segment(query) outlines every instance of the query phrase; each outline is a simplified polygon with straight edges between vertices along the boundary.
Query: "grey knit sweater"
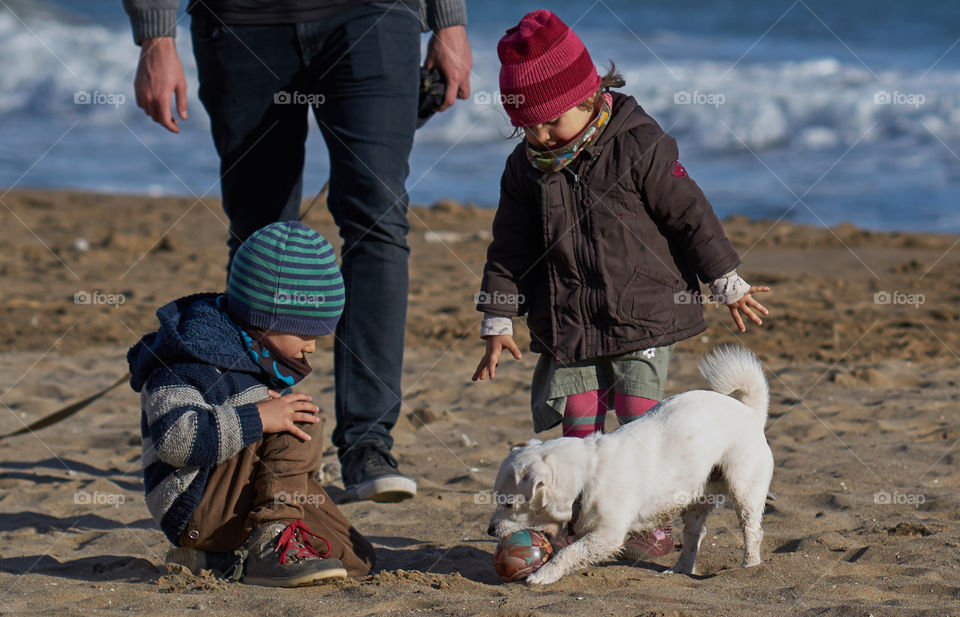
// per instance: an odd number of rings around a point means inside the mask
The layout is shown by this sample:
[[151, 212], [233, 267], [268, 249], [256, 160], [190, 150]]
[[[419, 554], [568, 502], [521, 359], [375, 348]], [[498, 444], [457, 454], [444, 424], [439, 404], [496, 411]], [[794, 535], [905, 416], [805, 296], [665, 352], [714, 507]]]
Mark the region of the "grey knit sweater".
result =
[[[176, 33], [178, 0], [123, 0], [124, 8], [130, 18], [135, 42], [139, 45], [141, 41], [148, 38], [165, 37], [174, 37]], [[425, 31], [435, 31], [452, 26], [466, 25], [466, 0], [419, 0], [421, 19]]]

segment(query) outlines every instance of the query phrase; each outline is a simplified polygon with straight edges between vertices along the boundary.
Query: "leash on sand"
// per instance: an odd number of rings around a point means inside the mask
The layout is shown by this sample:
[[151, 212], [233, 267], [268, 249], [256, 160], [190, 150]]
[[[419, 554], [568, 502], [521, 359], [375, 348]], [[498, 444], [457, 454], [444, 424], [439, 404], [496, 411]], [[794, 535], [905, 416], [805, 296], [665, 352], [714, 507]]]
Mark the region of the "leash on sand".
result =
[[130, 378], [130, 374], [128, 373], [118, 379], [112, 384], [105, 388], [80, 400], [70, 404], [63, 408], [23, 428], [4, 435], [0, 435], [0, 440], [35, 431], [50, 426], [70, 417], [105, 395], [121, 384], [127, 382]]

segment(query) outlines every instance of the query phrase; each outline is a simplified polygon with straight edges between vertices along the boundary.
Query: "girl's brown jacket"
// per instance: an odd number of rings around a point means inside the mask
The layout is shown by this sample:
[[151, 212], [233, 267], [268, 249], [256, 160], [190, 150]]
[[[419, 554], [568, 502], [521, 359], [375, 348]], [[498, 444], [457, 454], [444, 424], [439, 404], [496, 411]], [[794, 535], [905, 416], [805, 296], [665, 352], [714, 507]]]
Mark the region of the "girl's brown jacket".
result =
[[586, 147], [572, 164], [560, 172], [542, 173], [527, 161], [524, 143], [519, 144], [507, 160], [477, 307], [481, 312], [509, 317], [527, 314], [533, 352], [553, 354], [560, 364], [670, 344], [706, 330], [701, 305], [698, 279], [709, 283], [737, 267], [740, 260], [705, 196], [680, 163], [676, 142], [629, 96], [614, 92], [611, 122], [595, 142]]

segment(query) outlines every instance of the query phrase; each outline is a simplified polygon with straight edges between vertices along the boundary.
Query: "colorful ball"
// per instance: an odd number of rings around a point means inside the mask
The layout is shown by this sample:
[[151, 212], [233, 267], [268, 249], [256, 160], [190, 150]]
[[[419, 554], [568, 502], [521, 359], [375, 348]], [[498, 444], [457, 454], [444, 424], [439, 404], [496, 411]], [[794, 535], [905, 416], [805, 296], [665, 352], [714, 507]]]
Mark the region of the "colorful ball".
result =
[[497, 573], [504, 582], [513, 582], [523, 580], [546, 562], [552, 554], [553, 548], [544, 534], [540, 532], [531, 530], [521, 530], [501, 539], [497, 546], [494, 556], [494, 564]]

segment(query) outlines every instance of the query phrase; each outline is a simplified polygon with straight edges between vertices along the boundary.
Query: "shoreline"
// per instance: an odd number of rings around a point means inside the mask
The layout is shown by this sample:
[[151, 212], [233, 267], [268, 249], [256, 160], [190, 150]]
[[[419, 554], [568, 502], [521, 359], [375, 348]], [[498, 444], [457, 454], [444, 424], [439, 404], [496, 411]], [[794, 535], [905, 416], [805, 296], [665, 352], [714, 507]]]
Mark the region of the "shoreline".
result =
[[[795, 222], [781, 218], [756, 217], [733, 211], [720, 219], [724, 221], [733, 220], [768, 224], [772, 226], [780, 224], [819, 229], [843, 229], [854, 228], [862, 232], [885, 235], [913, 235], [960, 238], [960, 231], [939, 231], [931, 229], [881, 228], [865, 226], [852, 220], [844, 220], [831, 225], [819, 225], [803, 222]], [[15, 188], [0, 187], [0, 193], [8, 189], [10, 194], [67, 194], [97, 196], [116, 198], [127, 198], [135, 200], [182, 200], [197, 201], [193, 194], [161, 194], [157, 195], [146, 192], [141, 193], [118, 191], [100, 191], [87, 188], [67, 187], [34, 187], [19, 185]], [[433, 209], [437, 204], [456, 204], [466, 208], [472, 208], [482, 211], [495, 212], [497, 205], [492, 203], [486, 205], [476, 202], [459, 200], [451, 198], [441, 198], [430, 204], [411, 202], [410, 208], [420, 211]], [[305, 194], [302, 200], [302, 209], [306, 208], [316, 196], [316, 193]], [[203, 197], [203, 201], [220, 203], [220, 199], [214, 196]]]

